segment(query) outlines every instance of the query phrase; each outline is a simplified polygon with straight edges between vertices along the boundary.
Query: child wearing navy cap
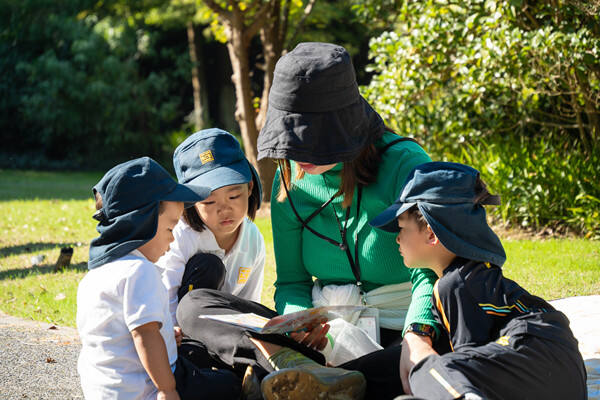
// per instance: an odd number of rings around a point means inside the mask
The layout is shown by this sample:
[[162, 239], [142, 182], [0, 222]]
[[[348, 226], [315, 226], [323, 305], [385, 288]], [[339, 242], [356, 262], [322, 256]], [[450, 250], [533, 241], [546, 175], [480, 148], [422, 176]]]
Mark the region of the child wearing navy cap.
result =
[[390, 232], [398, 232], [396, 240], [406, 265], [412, 268], [429, 267], [439, 276], [432, 298], [434, 316], [446, 331], [438, 340], [449, 340], [452, 351], [442, 355], [432, 354], [419, 361], [410, 371], [409, 388], [416, 397], [433, 400], [460, 399], [587, 399], [586, 374], [583, 361], [565, 315], [540, 298], [532, 295], [512, 280], [503, 277], [501, 267], [506, 258], [501, 242], [486, 222], [485, 204], [500, 204], [499, 196], [490, 195], [476, 170], [460, 163], [432, 162], [416, 166], [409, 175], [399, 198], [395, 203], [371, 221], [371, 225]]
[[[175, 239], [169, 251], [157, 262], [164, 270], [163, 281], [169, 292], [172, 321], [177, 324], [177, 305], [186, 293], [194, 289], [214, 289], [260, 303], [264, 274], [265, 252], [264, 240], [258, 228], [252, 221], [261, 202], [262, 191], [258, 174], [246, 158], [236, 138], [228, 132], [215, 128], [195, 132], [181, 143], [174, 152], [173, 160], [175, 172], [180, 183], [203, 186], [210, 189], [210, 195], [186, 210], [173, 232]], [[198, 315], [191, 315], [195, 320]]]
[[100, 236], [91, 241], [88, 266], [90, 270], [80, 283], [77, 296], [77, 326], [82, 344], [78, 365], [82, 388], [86, 399], [194, 399], [239, 398], [241, 387], [239, 379], [231, 372], [200, 369], [188, 361], [177, 356], [177, 340], [169, 312], [167, 292], [161, 281], [161, 273], [155, 263], [168, 249], [173, 239], [172, 232], [185, 207], [207, 198], [209, 192], [206, 188], [190, 185], [182, 185], [175, 182], [163, 168], [152, 159], [145, 157], [121, 164], [109, 170], [93, 189], [97, 211], [94, 216]]

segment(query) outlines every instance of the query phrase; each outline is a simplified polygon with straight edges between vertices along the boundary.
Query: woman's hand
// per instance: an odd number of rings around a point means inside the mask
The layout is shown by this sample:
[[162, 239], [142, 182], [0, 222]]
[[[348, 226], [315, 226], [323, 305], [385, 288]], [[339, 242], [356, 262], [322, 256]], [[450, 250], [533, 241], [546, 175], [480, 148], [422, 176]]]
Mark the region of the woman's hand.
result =
[[174, 326], [174, 331], [176, 343], [178, 347], [181, 345], [183, 335], [182, 330], [179, 326]]
[[402, 348], [400, 364], [400, 375], [403, 388], [405, 394], [412, 394], [409, 382], [409, 374], [412, 367], [424, 358], [433, 354], [439, 354], [432, 348], [432, 342], [431, 337], [419, 335], [407, 331], [402, 342]]
[[318, 350], [324, 349], [327, 344], [327, 339], [326, 335], [329, 329], [329, 325], [325, 323], [321, 324], [318, 324], [304, 331], [293, 332], [289, 334], [294, 340], [311, 348]]

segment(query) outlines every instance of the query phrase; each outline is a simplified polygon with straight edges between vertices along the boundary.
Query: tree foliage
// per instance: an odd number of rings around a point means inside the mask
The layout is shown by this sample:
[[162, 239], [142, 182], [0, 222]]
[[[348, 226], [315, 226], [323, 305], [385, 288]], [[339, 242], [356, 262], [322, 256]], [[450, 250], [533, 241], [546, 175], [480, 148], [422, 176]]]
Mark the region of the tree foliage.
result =
[[[573, 152], [583, 161], [598, 158], [600, 129], [600, 2], [508, 0], [471, 0], [465, 1], [428, 0], [404, 2], [394, 29], [371, 41], [372, 70], [376, 75], [364, 92], [393, 128], [404, 134], [419, 137], [435, 157], [452, 160], [463, 160], [467, 146], [476, 153], [472, 158], [491, 175], [496, 172], [492, 166], [501, 164], [512, 171], [498, 187], [519, 209], [504, 216], [524, 224], [540, 225], [555, 223], [574, 213], [568, 209], [585, 197], [591, 212], [600, 210], [598, 185], [586, 183], [591, 177], [573, 171], [569, 176], [577, 191], [569, 190], [571, 204], [559, 201], [555, 194], [553, 178], [530, 180], [531, 174], [542, 177], [548, 162], [554, 166], [562, 165], [560, 150]], [[513, 158], [515, 149], [525, 148], [518, 156], [528, 158], [534, 154], [544, 158], [544, 163], [536, 159], [524, 170]], [[552, 215], [545, 214], [540, 203], [530, 201], [539, 191], [550, 202], [556, 200]], [[516, 200], [516, 185], [520, 185], [529, 195]], [[600, 227], [582, 223], [577, 228], [596, 230]], [[560, 151], [556, 153], [540, 150], [540, 146]]]
[[39, 0], [29, 0], [21, 2], [9, 2], [2, 8], [1, 23], [4, 28], [0, 34], [0, 87], [3, 93], [0, 102], [0, 130], [5, 140], [4, 152], [19, 153], [47, 160], [69, 160], [65, 165], [96, 167], [119, 160], [146, 154], [160, 156], [166, 133], [182, 124], [181, 97], [175, 94], [181, 79], [187, 80], [178, 69], [161, 70], [144, 68], [147, 62], [157, 63], [179, 57], [174, 49], [162, 49], [157, 45], [162, 35], [142, 25], [134, 18], [119, 18], [99, 12], [90, 12], [96, 5], [91, 1], [54, 2]]

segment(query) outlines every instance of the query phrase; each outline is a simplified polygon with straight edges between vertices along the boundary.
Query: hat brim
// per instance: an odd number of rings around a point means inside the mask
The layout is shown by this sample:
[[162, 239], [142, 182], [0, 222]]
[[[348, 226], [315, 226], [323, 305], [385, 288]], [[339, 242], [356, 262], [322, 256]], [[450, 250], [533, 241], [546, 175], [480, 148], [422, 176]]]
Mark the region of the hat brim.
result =
[[373, 227], [389, 232], [399, 232], [400, 230], [396, 219], [410, 208], [417, 203], [400, 203], [396, 202], [382, 212], [368, 223]]
[[322, 165], [350, 161], [358, 156], [366, 144], [374, 141], [383, 134], [385, 127], [382, 119], [361, 95], [359, 101], [335, 111], [320, 112], [293, 112], [279, 109], [269, 104], [265, 123], [258, 138], [258, 159], [268, 158], [277, 159], [285, 159]]
[[241, 160], [231, 164], [215, 168], [200, 175], [189, 181], [188, 184], [199, 186], [203, 186], [209, 188], [211, 192], [223, 187], [233, 185], [249, 183], [253, 177], [253, 173], [249, 164], [245, 159]]
[[207, 187], [191, 184], [177, 184], [173, 190], [164, 196], [162, 196], [161, 201], [170, 201], [183, 202], [186, 209], [192, 206], [197, 202], [203, 201], [205, 199], [210, 196], [211, 190]]

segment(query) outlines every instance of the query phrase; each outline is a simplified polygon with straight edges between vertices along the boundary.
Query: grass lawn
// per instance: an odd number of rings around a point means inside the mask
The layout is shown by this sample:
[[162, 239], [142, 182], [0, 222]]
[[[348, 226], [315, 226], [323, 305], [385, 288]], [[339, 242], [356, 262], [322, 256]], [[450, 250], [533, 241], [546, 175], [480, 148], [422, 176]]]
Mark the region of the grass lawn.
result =
[[[0, 310], [11, 315], [64, 325], [75, 326], [77, 284], [87, 270], [88, 248], [90, 240], [96, 236], [95, 222], [91, 217], [94, 211], [94, 203], [91, 197], [91, 186], [99, 180], [101, 173], [65, 173], [0, 170]], [[516, 280], [533, 293], [549, 299], [578, 295], [600, 294], [600, 242], [580, 239], [553, 239], [544, 241], [528, 240], [504, 240], [508, 258], [504, 269], [507, 276]], [[266, 241], [267, 255], [262, 303], [273, 308], [275, 268], [272, 246], [272, 234], [269, 218], [262, 217], [255, 220]], [[74, 247], [74, 252], [70, 269], [54, 273], [53, 268], [61, 248], [66, 246]], [[31, 266], [31, 257], [44, 254], [45, 260], [38, 266]]]

